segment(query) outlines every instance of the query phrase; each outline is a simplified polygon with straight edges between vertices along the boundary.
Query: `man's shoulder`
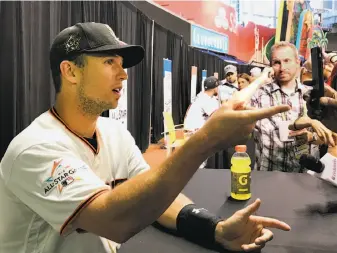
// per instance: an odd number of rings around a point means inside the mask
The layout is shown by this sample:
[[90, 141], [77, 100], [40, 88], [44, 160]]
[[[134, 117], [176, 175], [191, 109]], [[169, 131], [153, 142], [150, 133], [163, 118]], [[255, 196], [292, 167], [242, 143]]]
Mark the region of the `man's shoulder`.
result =
[[38, 145], [46, 144], [51, 145], [57, 145], [65, 140], [64, 131], [57, 125], [52, 117], [49, 112], [45, 112], [39, 116], [27, 127], [16, 136], [12, 140], [9, 145], [6, 151], [5, 155], [9, 155], [11, 158], [15, 159], [19, 154], [25, 150], [29, 149], [31, 147]]

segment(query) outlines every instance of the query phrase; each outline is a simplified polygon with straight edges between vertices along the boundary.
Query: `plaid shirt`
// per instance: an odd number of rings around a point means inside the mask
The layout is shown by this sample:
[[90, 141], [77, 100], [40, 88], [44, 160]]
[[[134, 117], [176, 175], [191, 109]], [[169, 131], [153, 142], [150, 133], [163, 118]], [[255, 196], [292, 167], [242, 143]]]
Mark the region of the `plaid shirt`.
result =
[[294, 121], [298, 118], [307, 114], [306, 105], [302, 95], [310, 88], [302, 84], [298, 83], [295, 92], [289, 95], [283, 92], [275, 82], [262, 87], [253, 97], [251, 103], [253, 107], [260, 108], [266, 108], [277, 105], [284, 104], [291, 105], [292, 109], [284, 113], [280, 113], [269, 118], [258, 121], [254, 130], [254, 139], [256, 146], [256, 155], [255, 170], [273, 171], [275, 170], [289, 172], [299, 172], [301, 168], [298, 161], [295, 156], [295, 141], [289, 142], [283, 142], [280, 140], [278, 123], [281, 121], [288, 120]]

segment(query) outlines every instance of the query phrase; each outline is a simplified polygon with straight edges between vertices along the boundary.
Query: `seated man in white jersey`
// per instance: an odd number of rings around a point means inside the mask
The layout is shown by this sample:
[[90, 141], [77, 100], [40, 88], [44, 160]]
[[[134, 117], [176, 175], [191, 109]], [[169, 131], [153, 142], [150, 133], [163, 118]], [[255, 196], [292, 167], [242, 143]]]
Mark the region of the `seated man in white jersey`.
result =
[[116, 108], [122, 87], [122, 82], [128, 78], [124, 70], [137, 64], [144, 58], [144, 50], [141, 46], [127, 45], [119, 40], [108, 25], [97, 23], [79, 23], [60, 32], [55, 39], [50, 51], [50, 63], [57, 95], [54, 107], [39, 116], [24, 130], [12, 140], [0, 164], [0, 252], [11, 253], [29, 253], [33, 252], [46, 253], [97, 253], [116, 252], [117, 243], [123, 243], [149, 225], [157, 221], [162, 225], [193, 241], [219, 245], [226, 249], [250, 251], [263, 248], [265, 244], [272, 239], [273, 235], [266, 227], [290, 230], [288, 225], [278, 220], [253, 215], [262, 203], [258, 199], [226, 220], [216, 216], [204, 209], [198, 207], [190, 200], [180, 193], [196, 171], [200, 163], [219, 150], [244, 142], [253, 130], [254, 123], [258, 120], [289, 110], [289, 106], [284, 105], [266, 109], [234, 111], [237, 106], [234, 102], [228, 102], [221, 110], [217, 110], [203, 127], [161, 165], [153, 169], [149, 168], [130, 133], [119, 122], [100, 117], [103, 111]]
[[192, 103], [187, 112], [185, 117], [184, 124], [184, 130], [192, 132], [196, 131], [202, 127], [213, 112], [219, 108], [219, 103], [217, 99], [218, 91], [218, 87], [220, 83], [218, 79], [214, 76], [210, 76], [204, 80], [204, 91], [201, 91], [197, 96], [196, 100]]
[[[204, 80], [204, 91], [202, 91], [198, 94], [196, 99], [190, 106], [186, 114], [184, 122], [184, 130], [188, 136], [194, 133], [202, 127], [211, 115], [214, 112], [218, 109], [220, 105], [218, 100], [217, 100], [219, 81], [216, 77], [210, 76]], [[207, 165], [207, 160], [201, 164], [199, 168], [203, 168]]]

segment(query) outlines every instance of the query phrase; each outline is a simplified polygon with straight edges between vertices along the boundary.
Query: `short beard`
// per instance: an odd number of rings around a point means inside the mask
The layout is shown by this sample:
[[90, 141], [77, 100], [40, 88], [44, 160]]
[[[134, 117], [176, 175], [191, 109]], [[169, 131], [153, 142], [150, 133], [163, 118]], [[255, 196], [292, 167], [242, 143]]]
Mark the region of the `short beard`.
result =
[[85, 93], [83, 84], [82, 83], [79, 87], [78, 91], [79, 107], [81, 111], [85, 114], [89, 116], [95, 117], [100, 116], [103, 112], [107, 110], [112, 109], [112, 104], [96, 99], [89, 98]]

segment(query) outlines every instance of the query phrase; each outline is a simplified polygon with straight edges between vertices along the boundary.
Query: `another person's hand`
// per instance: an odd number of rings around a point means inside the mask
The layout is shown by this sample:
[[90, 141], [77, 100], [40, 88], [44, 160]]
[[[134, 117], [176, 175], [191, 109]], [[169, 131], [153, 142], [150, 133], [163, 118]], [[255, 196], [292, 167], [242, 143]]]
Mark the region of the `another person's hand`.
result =
[[331, 86], [325, 85], [324, 90], [324, 97], [321, 98], [320, 101], [322, 105], [333, 108], [333, 109], [337, 110], [337, 91], [330, 87]]
[[335, 146], [336, 144], [333, 137], [334, 133], [329, 129], [321, 122], [317, 120], [313, 120], [307, 117], [295, 121], [293, 124], [289, 125], [289, 129], [293, 131], [290, 135], [291, 136], [295, 136], [299, 139], [304, 141], [305, 138], [310, 143], [313, 139], [313, 134], [312, 134], [305, 129], [305, 128], [310, 127], [314, 130], [312, 131], [317, 134], [318, 140], [314, 142], [316, 143], [314, 144], [326, 144], [331, 146]]
[[259, 78], [258, 76], [258, 80], [259, 79], [261, 78], [264, 82], [266, 84], [271, 83], [273, 81], [274, 75], [274, 71], [272, 67], [265, 67], [262, 72]]
[[306, 144], [307, 144], [313, 141], [313, 134], [306, 129], [302, 129], [304, 130], [295, 131], [291, 131], [289, 135], [291, 137], [295, 137], [296, 141], [299, 145]]
[[283, 105], [259, 109], [251, 109], [249, 110], [242, 108], [245, 102], [237, 103], [232, 100], [230, 100], [223, 104], [218, 110], [214, 112], [204, 125], [199, 131], [199, 133], [206, 137], [205, 139], [213, 150], [215, 152], [221, 149], [236, 146], [234, 145], [245, 143], [254, 128], [256, 121], [273, 116], [273, 115], [287, 111], [291, 108], [287, 105]]
[[314, 132], [317, 133], [319, 139], [323, 141], [324, 143], [329, 145], [331, 146], [335, 146], [335, 143], [333, 137], [333, 132], [329, 129], [321, 122], [317, 120], [312, 120], [311, 122], [311, 126]]
[[324, 60], [324, 64], [326, 65], [328, 64], [332, 64], [336, 62], [336, 53], [332, 52], [330, 53], [326, 53], [324, 47], [322, 50], [322, 55]]
[[[324, 97], [322, 97], [320, 101], [324, 108], [322, 113], [323, 117], [322, 122], [326, 127], [336, 133], [337, 133], [337, 91], [327, 85], [325, 85], [325, 93]], [[308, 115], [310, 117], [312, 117], [312, 109], [310, 105], [310, 91], [304, 95], [304, 99], [307, 101]]]
[[280, 229], [285, 231], [289, 231], [291, 229], [289, 225], [279, 220], [265, 217], [258, 216], [252, 215], [259, 209], [261, 202], [258, 198], [255, 202], [245, 208], [235, 212], [233, 216], [224, 221], [218, 222], [215, 233], [215, 238], [216, 242], [222, 245], [226, 249], [234, 251], [248, 251], [259, 250], [263, 248], [268, 241], [272, 240], [273, 234], [267, 227]]

